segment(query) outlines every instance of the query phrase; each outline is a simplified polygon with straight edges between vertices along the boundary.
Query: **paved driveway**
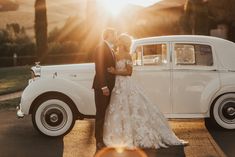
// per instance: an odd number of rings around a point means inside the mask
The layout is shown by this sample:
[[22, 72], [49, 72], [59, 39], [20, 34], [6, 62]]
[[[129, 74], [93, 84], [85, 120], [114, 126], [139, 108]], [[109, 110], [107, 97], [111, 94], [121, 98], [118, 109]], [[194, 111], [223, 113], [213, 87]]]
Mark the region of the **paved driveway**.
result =
[[[95, 149], [94, 128], [94, 120], [89, 120], [77, 121], [75, 126], [73, 130], [67, 135], [63, 138], [49, 138], [39, 134], [33, 127], [31, 121], [30, 115], [22, 119], [16, 119], [15, 112], [14, 110], [5, 110], [0, 112], [0, 156], [3, 157], [61, 157], [92, 157], [94, 153]], [[170, 123], [177, 135], [181, 138], [189, 141], [190, 145], [186, 147], [176, 146], [165, 149], [153, 150], [144, 150], [148, 157], [174, 157], [172, 156], [181, 157], [185, 156], [190, 157], [221, 157], [225, 156], [211, 136], [208, 132], [204, 124], [203, 120], [189, 120], [185, 121], [171, 121]]]

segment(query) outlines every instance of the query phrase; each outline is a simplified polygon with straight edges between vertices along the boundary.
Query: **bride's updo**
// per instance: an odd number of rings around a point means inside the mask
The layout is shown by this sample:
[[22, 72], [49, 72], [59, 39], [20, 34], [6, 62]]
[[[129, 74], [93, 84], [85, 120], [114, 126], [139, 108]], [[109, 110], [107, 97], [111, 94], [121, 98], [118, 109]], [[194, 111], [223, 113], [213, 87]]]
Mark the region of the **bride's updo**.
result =
[[118, 38], [118, 46], [123, 46], [124, 51], [129, 52], [130, 52], [130, 48], [132, 43], [132, 37], [126, 33], [123, 33], [119, 35]]

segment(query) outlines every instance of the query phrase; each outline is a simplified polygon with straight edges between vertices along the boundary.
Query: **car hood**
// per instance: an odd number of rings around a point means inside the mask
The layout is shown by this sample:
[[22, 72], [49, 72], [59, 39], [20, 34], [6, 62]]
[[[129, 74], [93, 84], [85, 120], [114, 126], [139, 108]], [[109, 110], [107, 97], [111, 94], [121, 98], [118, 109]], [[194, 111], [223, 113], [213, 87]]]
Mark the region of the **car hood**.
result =
[[40, 66], [40, 77], [49, 76], [60, 76], [77, 75], [83, 73], [94, 72], [95, 68], [94, 63], [86, 63], [84, 64], [74, 64], [56, 65], [44, 66]]

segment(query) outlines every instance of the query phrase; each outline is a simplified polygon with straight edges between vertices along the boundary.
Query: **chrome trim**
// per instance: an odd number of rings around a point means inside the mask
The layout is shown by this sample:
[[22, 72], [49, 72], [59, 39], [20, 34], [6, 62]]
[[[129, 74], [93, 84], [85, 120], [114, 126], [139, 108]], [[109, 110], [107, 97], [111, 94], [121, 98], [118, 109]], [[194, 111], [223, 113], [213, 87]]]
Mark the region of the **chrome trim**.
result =
[[30, 84], [36, 79], [33, 78], [28, 80], [28, 84]]
[[31, 67], [31, 71], [33, 72], [34, 77], [40, 77], [41, 73], [41, 66], [40, 65], [36, 65], [36, 66]]
[[233, 107], [229, 107], [227, 110], [228, 115], [233, 116], [235, 115], [235, 108]]
[[40, 62], [35, 62], [35, 66], [36, 68], [40, 68]]
[[[68, 116], [64, 108], [56, 104], [52, 104], [50, 105], [45, 107], [42, 112], [40, 116], [41, 121], [43, 126], [48, 130], [53, 131], [57, 131], [62, 129], [66, 124], [68, 120]], [[62, 117], [58, 116], [61, 115]]]
[[180, 71], [188, 71], [193, 72], [191, 71], [198, 72], [206, 72], [204, 71], [211, 72], [215, 72], [220, 70], [214, 69], [179, 69], [181, 68], [173, 69], [175, 68], [171, 69], [175, 72]]
[[24, 117], [24, 113], [22, 111], [19, 106], [16, 107], [17, 113], [16, 112], [17, 118], [23, 118]]
[[219, 116], [222, 121], [228, 124], [235, 124], [235, 100], [233, 99], [225, 99], [221, 104], [218, 109], [219, 109]]

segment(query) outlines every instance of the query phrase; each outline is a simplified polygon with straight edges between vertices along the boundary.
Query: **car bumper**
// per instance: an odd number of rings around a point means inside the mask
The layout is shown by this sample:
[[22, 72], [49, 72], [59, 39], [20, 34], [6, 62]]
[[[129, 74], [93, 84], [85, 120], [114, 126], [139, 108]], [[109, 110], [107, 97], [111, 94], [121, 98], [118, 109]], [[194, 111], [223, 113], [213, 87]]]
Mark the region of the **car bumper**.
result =
[[25, 114], [23, 112], [20, 107], [20, 105], [16, 107], [17, 113], [16, 112], [17, 118], [23, 118]]

